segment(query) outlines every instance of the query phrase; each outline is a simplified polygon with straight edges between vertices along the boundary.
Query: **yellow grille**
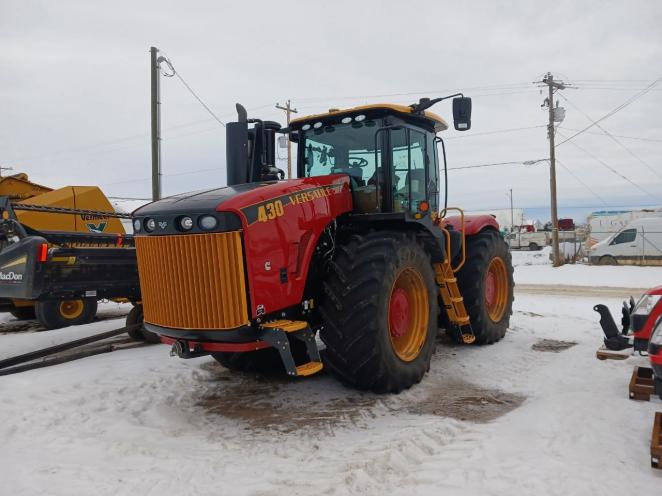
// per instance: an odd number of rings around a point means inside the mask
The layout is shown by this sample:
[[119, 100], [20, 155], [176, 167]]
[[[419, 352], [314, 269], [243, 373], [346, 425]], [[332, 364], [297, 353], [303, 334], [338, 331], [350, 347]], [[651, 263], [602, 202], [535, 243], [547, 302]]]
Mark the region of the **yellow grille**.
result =
[[145, 321], [159, 326], [182, 329], [232, 329], [248, 323], [246, 292], [240, 232], [191, 235], [153, 236], [139, 236], [135, 238]]

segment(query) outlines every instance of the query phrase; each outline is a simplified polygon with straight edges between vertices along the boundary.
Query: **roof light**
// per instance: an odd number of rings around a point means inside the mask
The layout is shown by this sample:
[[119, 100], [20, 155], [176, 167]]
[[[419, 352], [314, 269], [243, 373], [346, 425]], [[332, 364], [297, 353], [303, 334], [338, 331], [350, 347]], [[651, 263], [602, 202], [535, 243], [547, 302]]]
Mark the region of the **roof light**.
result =
[[301, 129], [304, 131], [310, 130], [311, 126], [310, 124], [306, 124], [304, 125], [303, 125]]
[[340, 121], [344, 124], [350, 123], [352, 121], [352, 117], [345, 117]]
[[323, 123], [321, 122], [317, 122], [313, 125], [314, 129], [318, 129], [322, 127]]
[[361, 122], [365, 120], [366, 116], [363, 114], [356, 116], [355, 119], [356, 122]]

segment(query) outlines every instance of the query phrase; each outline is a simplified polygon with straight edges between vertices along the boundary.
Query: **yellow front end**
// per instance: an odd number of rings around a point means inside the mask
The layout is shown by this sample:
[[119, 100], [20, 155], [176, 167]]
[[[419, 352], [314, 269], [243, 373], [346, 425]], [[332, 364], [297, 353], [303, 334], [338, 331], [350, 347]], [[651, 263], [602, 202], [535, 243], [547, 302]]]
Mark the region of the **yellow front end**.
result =
[[145, 322], [161, 327], [179, 329], [222, 330], [234, 329], [249, 324], [241, 235], [239, 231], [221, 233], [153, 236], [135, 236]]

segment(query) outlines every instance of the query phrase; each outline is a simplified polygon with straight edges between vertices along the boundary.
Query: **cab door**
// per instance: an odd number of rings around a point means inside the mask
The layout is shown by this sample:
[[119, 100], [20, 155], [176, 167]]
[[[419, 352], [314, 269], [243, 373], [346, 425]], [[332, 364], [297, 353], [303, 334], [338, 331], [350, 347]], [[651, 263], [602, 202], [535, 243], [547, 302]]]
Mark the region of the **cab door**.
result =
[[[419, 210], [420, 202], [431, 202], [431, 207], [436, 209], [438, 189], [434, 150], [434, 140], [430, 139], [429, 133], [413, 128], [402, 126], [390, 130], [389, 137], [389, 175], [390, 189], [384, 197], [391, 212], [408, 212], [413, 213]], [[429, 174], [434, 167], [434, 174]]]

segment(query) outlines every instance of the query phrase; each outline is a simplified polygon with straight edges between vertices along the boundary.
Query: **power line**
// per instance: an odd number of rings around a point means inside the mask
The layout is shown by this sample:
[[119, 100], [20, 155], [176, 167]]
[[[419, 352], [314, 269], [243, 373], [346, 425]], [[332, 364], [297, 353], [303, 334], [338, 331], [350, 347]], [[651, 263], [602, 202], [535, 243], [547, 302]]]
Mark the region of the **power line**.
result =
[[191, 94], [205, 109], [218, 123], [225, 127], [225, 123], [220, 120], [216, 115], [209, 107], [195, 92], [190, 86], [183, 78], [180, 73], [176, 70], [166, 54], [162, 51], [166, 56], [161, 59], [169, 66], [172, 71], [172, 74], [164, 74], [164, 76], [169, 77], [176, 76], [185, 87]]
[[597, 198], [605, 205], [608, 203], [601, 197], [591, 188], [582, 180], [577, 176], [566, 166], [557, 158], [556, 160], [559, 165], [567, 172], [578, 182], [582, 185], [593, 195]]
[[611, 111], [606, 114], [598, 120], [594, 121], [588, 126], [577, 132], [568, 138], [564, 139], [565, 140], [555, 146], [557, 147], [573, 139], [594, 126], [595, 126], [600, 122], [612, 116], [638, 99], [644, 95], [649, 91], [662, 80], [662, 76], [654, 81], [644, 89], [639, 92], [627, 100], [622, 104], [618, 106]]
[[536, 125], [532, 126], [516, 128], [511, 128], [500, 130], [496, 130], [484, 132], [475, 133], [458, 135], [459, 136], [451, 136], [444, 139], [446, 140], [461, 139], [474, 137], [477, 136], [489, 135], [507, 133], [546, 127], [545, 125]]
[[[622, 174], [617, 170], [598, 157], [579, 145], [573, 141], [571, 141], [571, 144], [578, 148], [598, 162], [613, 173], [622, 179], [623, 179], [648, 196], [656, 200], [657, 202], [662, 201], [660, 198], [652, 194], [626, 176]], [[565, 138], [564, 142], [569, 140], [563, 134], [559, 132], [558, 134]]]
[[150, 198], [143, 198], [127, 197], [107, 196], [108, 200], [109, 199], [120, 201], [150, 201], [151, 203], [152, 199]]
[[317, 102], [341, 100], [358, 100], [372, 98], [380, 98], [406, 96], [413, 96], [427, 94], [441, 94], [462, 91], [466, 92], [471, 91], [498, 91], [522, 88], [520, 89], [529, 88], [529, 83], [525, 82], [520, 83], [509, 83], [486, 86], [480, 86], [457, 88], [440, 89], [423, 91], [414, 91], [395, 93], [390, 93], [366, 95], [341, 96], [333, 97], [320, 97], [296, 98], [297, 101], [306, 102]]
[[526, 166], [533, 165], [539, 162], [547, 161], [549, 159], [545, 158], [543, 159], [539, 159], [527, 161], [513, 161], [493, 163], [470, 165], [455, 167], [449, 167], [448, 170], [455, 170], [474, 169], [479, 168], [499, 166], [506, 165], [522, 165]]
[[[613, 134], [615, 137], [624, 139], [637, 140], [651, 142], [658, 142], [662, 143], [662, 139], [651, 138], [639, 137], [620, 135]], [[564, 127], [566, 126], [559, 126], [559, 130], [560, 129], [571, 131], [580, 131], [579, 129]], [[593, 135], [602, 136], [605, 134], [604, 133], [592, 132], [586, 131], [585, 134], [589, 134]]]
[[645, 161], [637, 155], [614, 136], [580, 109], [571, 101], [563, 95], [559, 95], [574, 108], [582, 114], [586, 118], [591, 122], [606, 135], [616, 143], [624, 149], [633, 157], [647, 168], [656, 176], [662, 180], [662, 176], [656, 170]]
[[[198, 169], [190, 171], [168, 174], [162, 174], [162, 176], [167, 177], [174, 177], [215, 171], [219, 172], [223, 169], [217, 168]], [[134, 182], [147, 181], [151, 180], [151, 177], [145, 177], [141, 178], [135, 178], [129, 179], [108, 183], [104, 183], [99, 186], [106, 186], [120, 184], [130, 183]]]

